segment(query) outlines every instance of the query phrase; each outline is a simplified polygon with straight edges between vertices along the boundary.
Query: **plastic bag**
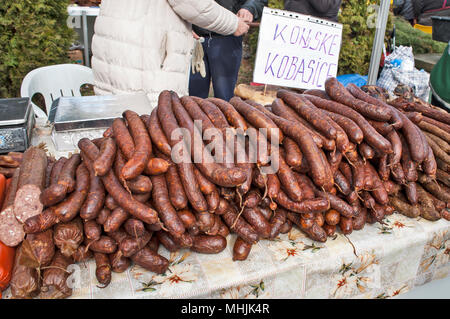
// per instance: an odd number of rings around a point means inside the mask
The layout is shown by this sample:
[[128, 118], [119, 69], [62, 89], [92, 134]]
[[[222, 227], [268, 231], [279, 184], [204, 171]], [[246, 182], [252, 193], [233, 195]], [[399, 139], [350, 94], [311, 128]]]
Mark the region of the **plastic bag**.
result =
[[400, 46], [391, 54], [385, 59], [385, 65], [377, 82], [377, 85], [388, 90], [391, 95], [397, 85], [402, 84], [409, 86], [414, 90], [414, 94], [425, 101], [428, 101], [430, 90], [429, 84], [430, 74], [422, 70], [416, 69], [414, 65], [414, 55], [411, 47]]
[[338, 81], [344, 85], [345, 87], [349, 84], [352, 83], [359, 87], [366, 85], [367, 83], [368, 76], [364, 76], [357, 74], [345, 74], [337, 77]]

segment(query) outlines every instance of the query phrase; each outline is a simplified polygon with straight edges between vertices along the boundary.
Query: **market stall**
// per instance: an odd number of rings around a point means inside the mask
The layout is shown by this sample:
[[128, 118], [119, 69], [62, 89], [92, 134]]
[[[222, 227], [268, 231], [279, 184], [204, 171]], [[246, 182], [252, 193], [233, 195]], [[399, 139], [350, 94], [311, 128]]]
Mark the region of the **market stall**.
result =
[[[240, 84], [229, 102], [218, 99], [180, 96], [169, 88], [159, 93], [159, 101], [152, 106], [146, 93], [109, 96], [61, 97], [53, 101], [47, 118], [35, 118], [30, 98], [0, 100], [0, 298], [136, 298], [391, 298], [431, 281], [447, 277], [449, 273], [450, 227], [450, 114], [417, 97], [411, 88], [401, 84], [389, 91], [375, 85], [390, 1], [382, 0], [372, 54], [368, 85], [361, 87], [351, 84], [346, 87], [336, 79], [344, 27], [340, 23], [267, 7], [263, 9], [253, 80], [259, 87]], [[98, 14], [98, 8], [68, 7], [70, 17], [83, 17], [86, 62], [89, 54], [86, 17]]]
[[[180, 98], [167, 91], [161, 93], [159, 106], [140, 115], [129, 111], [122, 113], [129, 127], [119, 118], [100, 130], [100, 135], [78, 135], [75, 142], [79, 149], [59, 151], [54, 143], [54, 126], [38, 121], [30, 142], [37, 147], [16, 158], [20, 172], [31, 165], [35, 171], [49, 171], [46, 187], [25, 191], [19, 186], [12, 204], [8, 194], [2, 212], [11, 207], [16, 214], [15, 225], [25, 233], [17, 237], [0, 229], [1, 239], [17, 249], [17, 255], [36, 259], [35, 264], [21, 265], [17, 256], [10, 288], [4, 294], [4, 298], [34, 296], [40, 297], [103, 298], [337, 298], [352, 297], [383, 298], [392, 297], [432, 280], [446, 277], [448, 273], [449, 218], [448, 213], [448, 153], [445, 130], [440, 142], [435, 137], [448, 125], [449, 115], [403, 92], [394, 100], [386, 101], [374, 87], [366, 87], [367, 94], [354, 87], [344, 88], [333, 77], [327, 81], [326, 92], [308, 91], [301, 94], [279, 89], [276, 100], [268, 107], [235, 96], [229, 104], [217, 99]], [[261, 128], [274, 127], [283, 136], [278, 159], [280, 163], [280, 171], [263, 173], [269, 161], [260, 156], [254, 164], [248, 160], [236, 165], [253, 169], [249, 176], [238, 166], [225, 167], [219, 160], [211, 171], [204, 158], [192, 166], [196, 171], [194, 179], [185, 179], [183, 164], [174, 164], [169, 156], [175, 144], [170, 130], [179, 126], [196, 131], [189, 123], [195, 119], [212, 128], [233, 128], [230, 132], [235, 135], [239, 125]], [[62, 157], [67, 156], [64, 164], [72, 168], [61, 175], [76, 183], [75, 191], [64, 188], [62, 198], [48, 197], [63, 181], [53, 171]], [[89, 201], [87, 177], [93, 183], [100, 181], [106, 190], [100, 203], [95, 200], [96, 212], [80, 206]], [[99, 214], [107, 209], [125, 212], [125, 217], [113, 224], [99, 220]], [[205, 198], [206, 209], [187, 195], [195, 181], [205, 183], [197, 195]], [[138, 177], [152, 181], [152, 190], [139, 194], [130, 181]], [[139, 235], [130, 236], [137, 229], [123, 230], [131, 219], [137, 225], [147, 224]], [[33, 268], [43, 272], [43, 287], [33, 286]], [[151, 143], [152, 152], [129, 152], [129, 146], [148, 147], [143, 136]], [[260, 137], [275, 153], [276, 134]], [[35, 250], [40, 241], [50, 242], [51, 251]], [[384, 136], [388, 139], [394, 153], [382, 152]], [[132, 165], [131, 175], [122, 180], [124, 164]], [[332, 126], [341, 133], [334, 139], [325, 136]], [[175, 167], [179, 182], [173, 183], [168, 168]], [[364, 106], [365, 100], [378, 107], [376, 115]], [[424, 154], [419, 166], [420, 148], [433, 150]], [[147, 163], [146, 168], [133, 166], [136, 160]], [[28, 203], [21, 200], [27, 194], [34, 194]], [[400, 144], [387, 136], [400, 135]], [[94, 226], [97, 235], [90, 234], [88, 225]], [[122, 164], [112, 156], [118, 150]], [[312, 161], [325, 155], [321, 165]], [[209, 194], [220, 195], [214, 204]], [[182, 216], [194, 216], [194, 224]], [[398, 146], [411, 157], [399, 154]], [[321, 169], [331, 173], [320, 177]], [[212, 193], [206, 194], [205, 186], [210, 186]], [[321, 114], [321, 120], [314, 118], [316, 111]], [[87, 257], [87, 252], [95, 254], [95, 259]], [[413, 139], [416, 133], [425, 139]], [[67, 204], [79, 197], [77, 204]], [[13, 160], [1, 157], [6, 164]], [[51, 170], [45, 164], [47, 155]], [[182, 186], [177, 193], [173, 186]], [[148, 201], [148, 207], [138, 200]], [[31, 252], [23, 247], [31, 245]]]

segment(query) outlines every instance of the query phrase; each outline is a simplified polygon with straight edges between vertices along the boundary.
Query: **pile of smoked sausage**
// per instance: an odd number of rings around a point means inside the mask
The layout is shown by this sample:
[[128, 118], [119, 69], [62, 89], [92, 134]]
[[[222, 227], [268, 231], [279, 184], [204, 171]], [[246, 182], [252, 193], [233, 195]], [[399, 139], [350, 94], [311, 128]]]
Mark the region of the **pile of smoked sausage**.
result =
[[[339, 229], [344, 235], [362, 229], [366, 223], [383, 223], [384, 217], [396, 211], [407, 216], [436, 220], [442, 217], [449, 219], [449, 188], [450, 115], [429, 105], [401, 100], [388, 101], [377, 89], [367, 87], [366, 92], [351, 84], [345, 89], [334, 77], [326, 81], [326, 91], [310, 90], [300, 94], [280, 89], [273, 104], [264, 106], [235, 97], [229, 103], [215, 98], [178, 97], [174, 92], [162, 91], [157, 105], [150, 115], [140, 115], [128, 110], [108, 128], [101, 139], [81, 139], [78, 143], [80, 153], [50, 161], [43, 150], [33, 147], [24, 152], [20, 167], [15, 172], [0, 218], [0, 240], [10, 246], [18, 246], [11, 284], [13, 298], [60, 298], [70, 296], [71, 290], [66, 283], [68, 265], [94, 257], [98, 282], [105, 287], [111, 282], [111, 272], [123, 272], [133, 263], [155, 273], [165, 273], [170, 262], [158, 253], [159, 244], [171, 252], [184, 249], [206, 254], [215, 254], [225, 250], [227, 243], [226, 238], [230, 231], [238, 235], [233, 248], [233, 260], [246, 260], [254, 244], [263, 239], [272, 240], [296, 226], [314, 240], [324, 242]], [[250, 128], [280, 129], [258, 131], [255, 146], [245, 137], [244, 153], [231, 152], [233, 159], [228, 163], [217, 162], [206, 146], [216, 139], [232, 138], [238, 144], [238, 135]], [[202, 143], [184, 144], [191, 149], [177, 147], [184, 141], [176, 132], [181, 127], [189, 136], [201, 135], [211, 128], [218, 128], [224, 135], [206, 136]], [[279, 170], [267, 175], [263, 168], [270, 165], [277, 153]], [[192, 156], [192, 161], [173, 163], [172, 152], [182, 156]], [[252, 150], [267, 146], [267, 152], [257, 152], [255, 161], [250, 161]], [[279, 152], [274, 152], [274, 141], [280, 145]], [[201, 130], [193, 121], [202, 121]], [[238, 155], [246, 160], [237, 162]]]

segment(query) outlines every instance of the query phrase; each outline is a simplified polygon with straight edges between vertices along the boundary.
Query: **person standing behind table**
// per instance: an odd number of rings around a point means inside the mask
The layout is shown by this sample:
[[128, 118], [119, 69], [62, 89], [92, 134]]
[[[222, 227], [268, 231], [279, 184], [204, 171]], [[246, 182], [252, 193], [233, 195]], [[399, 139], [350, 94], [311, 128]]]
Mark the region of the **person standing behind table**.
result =
[[395, 0], [393, 1], [394, 9], [394, 14], [401, 16], [406, 20], [410, 22], [410, 24], [414, 25], [415, 18], [414, 13], [414, 8], [412, 0]]
[[[242, 58], [242, 36], [223, 36], [219, 34], [205, 30], [198, 25], [193, 25], [194, 38], [204, 37], [205, 41], [202, 44], [204, 55], [205, 72], [206, 76], [204, 78], [199, 72], [192, 74], [191, 72], [189, 87], [189, 94], [195, 96], [203, 98], [208, 98], [211, 81], [212, 81], [214, 93], [214, 97], [229, 101], [234, 95], [234, 91], [237, 80]], [[216, 0], [217, 3], [231, 12], [235, 13], [246, 22], [251, 22], [260, 18], [263, 10], [264, 6], [268, 4], [268, 0]]]
[[285, 0], [284, 5], [285, 10], [291, 11], [307, 15], [309, 15], [337, 22], [338, 20], [338, 14], [342, 0]]
[[243, 20], [228, 10], [219, 5], [213, 0], [134, 0], [130, 1], [118, 0], [103, 0], [99, 16], [96, 20], [92, 49], [93, 53], [92, 64], [94, 76], [95, 93], [99, 95], [137, 93], [146, 93], [152, 106], [156, 106], [161, 90], [172, 90], [181, 95], [187, 95], [191, 55], [194, 42], [192, 38], [192, 23], [224, 35], [234, 35], [239, 36], [247, 32], [249, 27]]

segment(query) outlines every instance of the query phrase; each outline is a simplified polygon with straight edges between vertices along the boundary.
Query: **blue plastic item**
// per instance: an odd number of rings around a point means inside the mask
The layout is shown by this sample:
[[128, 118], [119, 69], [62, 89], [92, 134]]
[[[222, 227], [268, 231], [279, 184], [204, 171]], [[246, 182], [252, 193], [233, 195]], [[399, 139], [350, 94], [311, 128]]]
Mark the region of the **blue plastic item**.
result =
[[345, 87], [349, 84], [352, 83], [359, 87], [360, 87], [367, 84], [367, 82], [368, 76], [364, 76], [357, 74], [345, 74], [337, 77], [338, 81], [344, 85]]
[[395, 59], [391, 61], [391, 63], [394, 68], [398, 67], [402, 64], [402, 60], [400, 59]]

